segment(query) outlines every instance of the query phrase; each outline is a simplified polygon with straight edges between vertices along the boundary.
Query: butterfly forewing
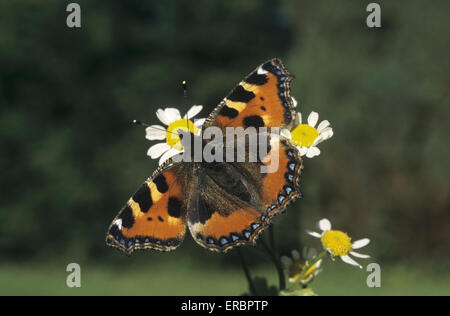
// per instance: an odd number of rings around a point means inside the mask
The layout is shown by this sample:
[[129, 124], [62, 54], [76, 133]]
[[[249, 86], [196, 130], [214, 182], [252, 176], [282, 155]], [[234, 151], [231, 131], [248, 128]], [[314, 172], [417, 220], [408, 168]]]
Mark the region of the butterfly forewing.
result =
[[290, 83], [293, 78], [279, 59], [275, 58], [264, 63], [258, 67], [236, 86], [210, 115], [205, 123], [205, 127], [212, 126], [227, 127], [227, 126], [248, 128], [246, 127], [277, 127], [281, 128], [289, 125], [295, 117], [295, 110], [292, 99], [290, 95]]

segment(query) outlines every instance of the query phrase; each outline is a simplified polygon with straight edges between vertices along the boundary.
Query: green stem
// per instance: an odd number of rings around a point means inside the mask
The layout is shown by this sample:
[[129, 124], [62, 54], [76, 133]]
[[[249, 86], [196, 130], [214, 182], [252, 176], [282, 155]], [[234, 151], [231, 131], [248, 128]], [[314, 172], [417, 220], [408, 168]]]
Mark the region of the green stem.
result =
[[270, 247], [276, 252], [275, 244], [274, 231], [273, 225], [269, 226], [269, 235]]
[[286, 284], [284, 271], [280, 258], [279, 254], [276, 247], [275, 239], [274, 226], [272, 225], [270, 226], [269, 227], [269, 234], [270, 238], [271, 246], [273, 250], [275, 259], [276, 261], [276, 265], [279, 277], [280, 289], [280, 291], [285, 289], [286, 288]]
[[246, 263], [242, 252], [240, 248], [237, 248], [240, 259], [248, 284], [250, 292], [250, 293], [252, 296], [256, 296], [256, 291], [250, 272]]
[[279, 281], [279, 291], [283, 291], [285, 289], [286, 285], [285, 277], [281, 262], [276, 252], [271, 249], [270, 248], [265, 242], [264, 240], [260, 240], [261, 243], [272, 260], [277, 270]]

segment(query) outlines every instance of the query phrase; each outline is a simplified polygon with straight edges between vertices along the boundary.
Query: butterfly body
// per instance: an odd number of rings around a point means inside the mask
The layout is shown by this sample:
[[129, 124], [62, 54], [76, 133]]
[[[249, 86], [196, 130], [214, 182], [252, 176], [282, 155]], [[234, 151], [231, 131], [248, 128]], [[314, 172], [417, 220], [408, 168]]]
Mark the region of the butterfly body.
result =
[[[208, 249], [223, 252], [239, 245], [254, 245], [259, 235], [271, 222], [278, 215], [284, 211], [289, 203], [300, 196], [299, 180], [302, 163], [299, 153], [289, 140], [277, 134], [273, 134], [269, 131], [263, 135], [268, 149], [265, 153], [250, 161], [250, 151], [247, 144], [245, 148], [245, 160], [240, 162], [226, 160], [226, 152], [232, 149], [236, 151], [241, 146], [238, 142], [231, 147], [224, 146], [223, 160], [210, 162], [181, 159], [182, 154], [168, 161], [158, 168], [155, 172], [128, 201], [113, 221], [107, 233], [106, 242], [108, 246], [115, 247], [129, 254], [138, 249], [154, 249], [162, 251], [169, 251], [178, 247], [183, 240], [187, 227], [197, 243]], [[293, 119], [295, 111], [289, 93], [289, 83], [292, 77], [278, 59], [273, 59], [258, 67], [235, 88], [230, 93], [211, 114], [204, 124], [203, 129], [213, 126], [223, 130], [225, 140], [227, 127], [281, 128], [290, 124]], [[278, 163], [277, 169], [267, 173], [261, 172], [261, 167], [270, 166], [275, 159]], [[209, 142], [203, 141], [202, 149]]]

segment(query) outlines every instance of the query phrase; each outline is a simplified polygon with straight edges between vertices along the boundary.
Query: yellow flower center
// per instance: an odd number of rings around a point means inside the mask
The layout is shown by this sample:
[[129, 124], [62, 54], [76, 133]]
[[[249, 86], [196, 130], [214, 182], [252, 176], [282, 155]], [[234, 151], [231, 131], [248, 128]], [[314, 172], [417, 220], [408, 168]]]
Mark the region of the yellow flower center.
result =
[[[308, 279], [310, 276], [314, 271], [315, 269], [316, 271], [317, 265], [316, 263], [315, 265], [314, 265], [308, 269], [308, 270], [305, 274], [304, 279]], [[307, 264], [309, 264], [308, 261]]]
[[322, 238], [322, 242], [324, 247], [330, 251], [334, 256], [344, 256], [348, 254], [352, 250], [352, 246], [351, 239], [346, 233], [339, 231], [330, 230], [325, 232]]
[[300, 124], [291, 131], [292, 138], [292, 142], [297, 146], [304, 147], [311, 147], [319, 135], [318, 131], [314, 128], [307, 124]]
[[197, 134], [198, 130], [192, 121], [187, 119], [180, 119], [170, 124], [167, 129], [166, 141], [168, 145], [179, 150], [183, 150], [183, 146], [181, 144], [181, 140], [178, 133], [179, 130], [188, 131], [194, 134], [194, 135]]
[[[303, 270], [309, 263], [308, 261], [300, 260], [296, 260], [290, 267], [289, 272], [289, 276], [291, 280], [291, 282], [294, 282], [298, 280], [303, 271]], [[308, 270], [301, 281], [308, 283], [311, 279], [313, 272], [317, 269], [318, 265], [317, 262], [316, 264], [309, 268]]]

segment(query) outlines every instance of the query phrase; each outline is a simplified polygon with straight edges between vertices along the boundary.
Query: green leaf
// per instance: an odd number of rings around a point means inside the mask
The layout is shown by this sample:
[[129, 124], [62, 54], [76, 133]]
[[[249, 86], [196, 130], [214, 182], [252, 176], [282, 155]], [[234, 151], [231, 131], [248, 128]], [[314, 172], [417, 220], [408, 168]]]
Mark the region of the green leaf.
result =
[[280, 292], [280, 295], [283, 296], [319, 296], [310, 288], [305, 288], [305, 289], [290, 291], [284, 291]]

